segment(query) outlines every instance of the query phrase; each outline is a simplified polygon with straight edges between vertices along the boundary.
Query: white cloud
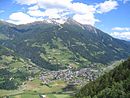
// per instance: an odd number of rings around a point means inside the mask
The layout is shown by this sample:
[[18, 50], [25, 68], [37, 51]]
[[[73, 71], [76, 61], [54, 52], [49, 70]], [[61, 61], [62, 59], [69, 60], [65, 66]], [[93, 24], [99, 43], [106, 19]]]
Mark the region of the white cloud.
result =
[[29, 10], [27, 13], [32, 16], [38, 17], [42, 17], [55, 18], [62, 18], [60, 12], [64, 12], [63, 11], [62, 9], [48, 9], [44, 11], [36, 10]]
[[128, 32], [114, 32], [110, 34], [112, 36], [119, 39], [130, 40], [130, 31]]
[[17, 3], [23, 5], [23, 4], [28, 5], [36, 4], [37, 2], [37, 0], [15, 0], [16, 2]]
[[39, 8], [39, 6], [37, 5], [35, 5], [28, 8], [30, 10], [38, 10]]
[[[39, 17], [44, 17], [46, 16], [50, 18], [66, 18], [67, 14], [69, 16], [71, 14], [73, 14], [73, 19], [74, 19], [79, 22], [83, 24], [89, 24], [94, 25], [96, 21], [97, 22], [98, 22], [96, 18], [95, 20], [94, 14], [96, 10], [93, 5], [89, 5], [81, 3], [72, 3], [72, 0], [61, 0], [63, 1], [55, 0], [45, 0], [47, 1], [43, 0], [41, 1], [39, 0], [38, 5], [37, 5], [30, 7], [28, 12], [27, 13], [32, 16]], [[44, 11], [38, 10], [38, 6], [39, 7], [44, 9]], [[81, 17], [83, 18], [78, 18]]]
[[[58, 0], [54, 0], [54, 2], [53, 2], [49, 0], [47, 0], [49, 1], [45, 3], [45, 0], [43, 4], [42, 2], [40, 6], [42, 8], [43, 5], [43, 9], [46, 5], [46, 8], [49, 8], [44, 10], [46, 11], [34, 10], [29, 10], [28, 13], [29, 15], [34, 16], [41, 16], [43, 17], [48, 16], [50, 18], [64, 18], [68, 15], [69, 16], [71, 14], [75, 15], [73, 17], [73, 19], [79, 22], [80, 23], [85, 24], [89, 24], [94, 25], [96, 21], [97, 22], [98, 22], [96, 18], [95, 20], [94, 14], [96, 10], [94, 7], [95, 6], [89, 5], [88, 5], [81, 3], [71, 3], [72, 0], [67, 0], [61, 1], [63, 2], [59, 2], [59, 4], [55, 2], [58, 2]], [[66, 3], [64, 2], [64, 1], [66, 1]], [[63, 5], [65, 6], [62, 6]]]
[[107, 0], [109, 1], [105, 1], [104, 3], [97, 4], [96, 8], [97, 6], [97, 13], [103, 13], [110, 12], [112, 10], [117, 8], [118, 4], [118, 2], [114, 0]]
[[91, 14], [95, 13], [96, 10], [93, 5], [89, 5], [81, 3], [74, 3], [68, 8], [71, 10], [75, 12], [75, 13], [82, 14], [90, 13]]
[[[102, 14], [100, 13], [105, 13], [110, 11], [114, 9], [116, 9], [116, 8], [118, 4], [115, 0], [112, 0], [106, 1], [102, 3], [100, 3], [96, 5], [88, 5], [84, 3], [74, 2], [73, 1], [75, 0], [16, 0], [17, 3], [22, 5], [23, 4], [29, 5], [28, 9], [29, 10], [25, 13], [29, 15], [26, 16], [32, 17], [28, 20], [30, 21], [31, 20], [36, 20], [34, 19], [39, 17], [43, 18], [45, 17], [52, 18], [60, 18], [73, 17], [73, 19], [82, 24], [88, 24], [93, 25], [97, 22], [100, 22], [98, 21], [100, 20], [96, 19], [95, 14], [99, 13]], [[22, 17], [21, 20], [23, 21]]]
[[74, 0], [15, 0], [17, 3], [23, 5], [24, 4], [28, 5], [37, 4], [39, 7], [44, 8], [63, 8], [71, 4], [72, 3], [70, 2]]
[[70, 3], [74, 0], [38, 0], [38, 5], [42, 8], [46, 8], [44, 9], [51, 8], [51, 9], [54, 8], [67, 8], [72, 4]]
[[7, 20], [8, 22], [13, 23], [18, 25], [19, 24], [23, 24], [30, 23], [36, 21], [41, 21], [42, 19], [41, 18], [37, 18], [31, 17], [28, 15], [22, 12], [15, 12], [17, 13], [12, 13], [9, 18], [9, 20]]
[[93, 25], [97, 22], [99, 22], [99, 20], [95, 18], [94, 13], [95, 15], [96, 10], [94, 6], [93, 5], [89, 5], [81, 3], [73, 3], [71, 7], [70, 6], [70, 10], [74, 13], [73, 19], [82, 24], [89, 24]]
[[44, 16], [48, 16], [50, 18], [63, 18], [60, 16], [60, 12], [64, 11], [61, 9], [47, 9], [46, 11], [45, 9]]
[[39, 10], [29, 10], [27, 13], [32, 16], [38, 17], [43, 16], [44, 12], [43, 12]]
[[96, 20], [93, 14], [85, 14], [83, 15], [77, 14], [73, 16], [73, 19], [82, 24], [89, 24], [94, 25], [96, 23], [94, 22], [99, 22], [99, 20], [97, 18]]
[[111, 29], [114, 31], [110, 34], [113, 36], [113, 37], [126, 40], [130, 40], [130, 28], [128, 27], [115, 27]]
[[113, 28], [112, 29], [112, 30], [121, 31], [130, 31], [130, 28], [126, 27], [115, 27]]

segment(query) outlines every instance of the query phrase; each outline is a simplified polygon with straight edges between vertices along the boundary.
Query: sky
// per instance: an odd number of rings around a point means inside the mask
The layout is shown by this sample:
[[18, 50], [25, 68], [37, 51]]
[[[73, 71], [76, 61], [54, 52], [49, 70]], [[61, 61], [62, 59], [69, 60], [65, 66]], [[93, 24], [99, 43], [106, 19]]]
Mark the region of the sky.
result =
[[15, 24], [17, 25], [22, 24], [30, 23], [36, 21], [41, 21], [45, 19], [50, 19], [54, 18], [56, 19], [60, 19], [60, 22], [64, 22], [62, 21], [68, 18], [71, 18], [78, 22], [82, 24], [88, 24], [96, 27], [114, 37], [119, 39], [128, 40], [130, 41], [130, 0], [0, 0], [0, 20]]

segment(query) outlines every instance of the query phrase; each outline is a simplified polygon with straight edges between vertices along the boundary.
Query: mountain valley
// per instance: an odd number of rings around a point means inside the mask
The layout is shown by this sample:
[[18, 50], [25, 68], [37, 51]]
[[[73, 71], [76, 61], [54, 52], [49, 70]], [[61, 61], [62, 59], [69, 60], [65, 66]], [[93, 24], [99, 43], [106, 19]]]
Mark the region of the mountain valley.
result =
[[[55, 21], [54, 20], [50, 22], [46, 21], [39, 21], [27, 24], [20, 25], [16, 25], [12, 24], [2, 21], [0, 21], [0, 93], [0, 97], [5, 98], [26, 98], [25, 96], [29, 96], [27, 98], [40, 98], [39, 96], [43, 95], [47, 95], [47, 98], [69, 98], [73, 97], [75, 93], [86, 84], [92, 81], [94, 81], [105, 73], [113, 69], [117, 66], [124, 60], [128, 58], [130, 54], [130, 43], [126, 41], [117, 39], [114, 38], [100, 30], [90, 25], [83, 25], [77, 22], [72, 19], [66, 19], [65, 23], [61, 24]], [[84, 97], [76, 97], [79, 98], [85, 98]]]

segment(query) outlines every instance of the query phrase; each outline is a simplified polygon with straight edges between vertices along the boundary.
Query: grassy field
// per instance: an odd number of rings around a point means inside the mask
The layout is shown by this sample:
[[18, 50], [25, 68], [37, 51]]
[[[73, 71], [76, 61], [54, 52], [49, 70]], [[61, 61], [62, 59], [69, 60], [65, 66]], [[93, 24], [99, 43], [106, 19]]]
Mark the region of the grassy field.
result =
[[[8, 98], [40, 98], [39, 94], [27, 93], [23, 93], [23, 94], [11, 96]], [[62, 94], [48, 94], [47, 93], [46, 98], [72, 98], [68, 95]]]
[[23, 93], [21, 94], [8, 97], [11, 98], [39, 98], [41, 97], [37, 94], [33, 93]]
[[[25, 84], [20, 87], [18, 88], [20, 89], [14, 90], [0, 90], [0, 98], [4, 96], [9, 96], [9, 98], [40, 98], [40, 96], [38, 96], [43, 94], [47, 96], [47, 98], [70, 98], [69, 94], [64, 94], [63, 90], [62, 90], [65, 86], [66, 88], [66, 83], [62, 81], [55, 81], [51, 83], [48, 85], [41, 85], [41, 81], [38, 79], [34, 79], [33, 81], [29, 81], [25, 82]], [[60, 95], [59, 93], [60, 91]]]
[[49, 94], [48, 93], [47, 98], [72, 98], [68, 95], [64, 94]]
[[0, 90], [0, 98], [2, 98], [4, 96], [8, 96], [13, 95], [20, 94], [24, 92], [23, 90]]

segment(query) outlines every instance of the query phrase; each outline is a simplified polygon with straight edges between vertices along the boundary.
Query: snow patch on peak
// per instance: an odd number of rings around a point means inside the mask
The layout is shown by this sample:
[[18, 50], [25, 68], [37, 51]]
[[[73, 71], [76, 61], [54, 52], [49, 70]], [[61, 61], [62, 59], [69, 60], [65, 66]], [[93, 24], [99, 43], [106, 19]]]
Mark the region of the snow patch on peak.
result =
[[64, 24], [66, 21], [66, 19], [54, 18], [50, 18], [52, 19], [46, 19], [44, 20], [48, 23], [57, 24]]

